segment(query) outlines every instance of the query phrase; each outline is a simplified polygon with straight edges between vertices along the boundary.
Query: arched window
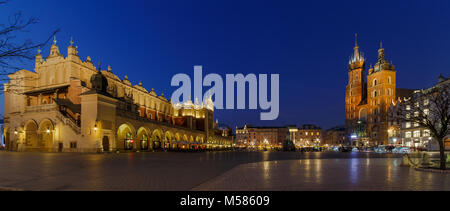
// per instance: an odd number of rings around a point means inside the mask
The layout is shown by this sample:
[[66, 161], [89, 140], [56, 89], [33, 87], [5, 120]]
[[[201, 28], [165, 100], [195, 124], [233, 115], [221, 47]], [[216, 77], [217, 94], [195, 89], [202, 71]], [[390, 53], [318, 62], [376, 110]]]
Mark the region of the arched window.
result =
[[389, 75], [388, 80], [388, 84], [391, 84], [391, 77]]
[[373, 82], [373, 86], [376, 86], [377, 84], [377, 79], [374, 79]]

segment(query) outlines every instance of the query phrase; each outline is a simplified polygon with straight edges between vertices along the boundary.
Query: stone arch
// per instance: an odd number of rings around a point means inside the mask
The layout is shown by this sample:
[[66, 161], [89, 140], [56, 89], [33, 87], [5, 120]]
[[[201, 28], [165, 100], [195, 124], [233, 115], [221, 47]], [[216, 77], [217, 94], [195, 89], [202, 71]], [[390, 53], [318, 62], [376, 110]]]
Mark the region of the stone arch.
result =
[[195, 142], [199, 143], [200, 145], [201, 141], [201, 140], [200, 136], [196, 136], [195, 138]]
[[152, 148], [155, 149], [159, 149], [161, 148], [162, 140], [162, 134], [163, 134], [161, 130], [159, 129], [155, 129], [152, 134], [152, 140], [151, 138], [152, 144]]
[[168, 146], [169, 144], [168, 148], [172, 149], [176, 147], [175, 143], [174, 142], [174, 136], [171, 131], [166, 131], [164, 137], [166, 138], [164, 139], [168, 141]]
[[212, 149], [213, 143], [213, 139], [211, 136], [207, 138], [207, 147], [208, 149]]
[[38, 144], [40, 149], [46, 151], [51, 151], [51, 149], [53, 145], [54, 126], [53, 122], [49, 119], [44, 119], [39, 123], [38, 136]]
[[150, 131], [148, 128], [144, 127], [140, 127], [137, 132], [136, 141], [135, 143], [136, 149], [143, 150], [147, 150], [149, 149]]
[[134, 146], [135, 130], [134, 128], [131, 124], [127, 123], [122, 123], [117, 129], [116, 148], [120, 150], [132, 150]]
[[25, 140], [25, 145], [27, 149], [38, 149], [39, 147], [38, 129], [39, 127], [36, 121], [34, 120], [29, 120], [24, 124]]
[[367, 121], [367, 109], [365, 108], [363, 108], [359, 110], [359, 120], [364, 121], [364, 122]]
[[175, 134], [175, 140], [177, 141], [181, 141], [181, 136], [178, 132], [176, 133]]

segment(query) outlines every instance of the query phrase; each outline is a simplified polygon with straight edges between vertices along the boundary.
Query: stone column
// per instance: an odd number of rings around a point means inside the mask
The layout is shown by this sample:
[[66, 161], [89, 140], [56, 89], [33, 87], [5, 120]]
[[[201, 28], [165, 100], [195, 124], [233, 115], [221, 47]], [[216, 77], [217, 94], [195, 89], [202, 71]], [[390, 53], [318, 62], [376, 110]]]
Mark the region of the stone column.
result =
[[55, 98], [54, 96], [55, 100], [58, 99], [58, 89], [56, 89], [55, 92]]

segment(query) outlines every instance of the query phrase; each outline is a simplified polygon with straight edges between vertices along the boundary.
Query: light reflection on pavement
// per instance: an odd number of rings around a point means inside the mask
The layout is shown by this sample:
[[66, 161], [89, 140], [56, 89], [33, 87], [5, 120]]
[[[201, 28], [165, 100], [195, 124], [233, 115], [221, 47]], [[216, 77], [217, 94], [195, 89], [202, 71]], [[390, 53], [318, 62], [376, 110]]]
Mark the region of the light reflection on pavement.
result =
[[426, 172], [419, 172], [409, 168], [400, 166], [401, 162], [400, 154], [351, 153], [337, 153], [263, 152], [222, 152], [176, 153], [169, 152], [149, 153], [91, 154], [61, 153], [34, 153], [0, 152], [0, 187], [28, 190], [450, 190], [450, 175]]

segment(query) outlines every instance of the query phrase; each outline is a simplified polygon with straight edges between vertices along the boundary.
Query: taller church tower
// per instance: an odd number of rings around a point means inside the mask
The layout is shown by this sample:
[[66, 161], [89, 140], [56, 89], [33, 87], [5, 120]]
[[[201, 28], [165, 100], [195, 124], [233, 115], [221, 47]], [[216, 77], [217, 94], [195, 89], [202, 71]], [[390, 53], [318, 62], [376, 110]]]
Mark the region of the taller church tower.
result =
[[354, 52], [350, 59], [348, 67], [348, 82], [346, 86], [346, 123], [347, 133], [350, 137], [350, 134], [354, 133], [354, 129], [359, 119], [359, 110], [358, 106], [362, 104], [366, 104], [367, 97], [365, 77], [365, 59], [359, 51], [359, 47], [357, 43], [357, 36], [355, 33], [355, 41]]

